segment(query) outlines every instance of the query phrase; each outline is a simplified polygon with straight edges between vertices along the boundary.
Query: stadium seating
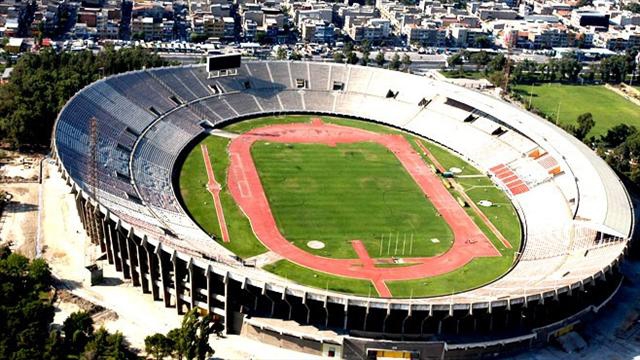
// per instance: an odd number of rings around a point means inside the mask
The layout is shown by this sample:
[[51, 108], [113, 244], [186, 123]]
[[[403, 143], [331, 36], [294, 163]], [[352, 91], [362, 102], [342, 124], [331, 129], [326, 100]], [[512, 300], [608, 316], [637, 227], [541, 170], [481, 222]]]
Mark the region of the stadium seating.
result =
[[[286, 112], [310, 112], [360, 117], [402, 128], [424, 136], [449, 148], [488, 174], [495, 174], [497, 184], [508, 190], [523, 222], [525, 241], [519, 263], [506, 276], [487, 286], [471, 291], [446, 297], [416, 300], [436, 304], [448, 304], [454, 299], [468, 302], [541, 293], [586, 279], [618, 259], [625, 248], [632, 226], [631, 206], [626, 191], [613, 171], [587, 147], [546, 121], [496, 99], [471, 90], [409, 74], [341, 64], [278, 61], [274, 62], [244, 62], [237, 75], [210, 79], [203, 65], [172, 67], [131, 72], [98, 81], [78, 93], [61, 111], [55, 129], [55, 152], [70, 180], [96, 199], [121, 220], [145, 233], [181, 248], [193, 248], [213, 258], [229, 253], [214, 242], [191, 219], [177, 201], [172, 177], [178, 156], [205, 129], [199, 124], [204, 120], [215, 125], [239, 117]], [[89, 184], [92, 161], [90, 150], [92, 117], [97, 122], [97, 169], [99, 180], [98, 194], [91, 194], [95, 184]], [[284, 281], [254, 269], [239, 269], [246, 273], [273, 281]], [[605, 233], [607, 241], [599, 241]]]

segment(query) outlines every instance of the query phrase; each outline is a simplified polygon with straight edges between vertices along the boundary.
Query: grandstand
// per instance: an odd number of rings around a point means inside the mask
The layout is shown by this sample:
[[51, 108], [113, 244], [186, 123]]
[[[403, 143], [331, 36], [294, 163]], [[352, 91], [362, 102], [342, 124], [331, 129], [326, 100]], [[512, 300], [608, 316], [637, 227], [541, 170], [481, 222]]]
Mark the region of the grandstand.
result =
[[[326, 345], [339, 346], [345, 356], [367, 356], [369, 349], [417, 349], [422, 355], [471, 356], [513, 351], [546, 343], [568, 325], [574, 324], [605, 304], [620, 283], [617, 266], [626, 249], [633, 227], [633, 210], [625, 187], [605, 162], [583, 144], [549, 122], [500, 100], [465, 88], [417, 76], [375, 68], [325, 63], [276, 61], [244, 63], [233, 76], [209, 78], [203, 65], [148, 69], [109, 77], [94, 83], [77, 93], [60, 112], [55, 128], [55, 155], [61, 172], [77, 196], [78, 211], [85, 228], [94, 225], [99, 229], [97, 240], [110, 262], [145, 293], [180, 312], [197, 307], [224, 317], [228, 332], [257, 332], [264, 336], [288, 336], [288, 342], [305, 341], [307, 351], [322, 352]], [[509, 194], [522, 222], [524, 243], [517, 264], [503, 277], [481, 288], [446, 296], [426, 298], [368, 298], [305, 287], [247, 265], [209, 237], [185, 212], [175, 191], [176, 167], [185, 151], [214, 128], [235, 121], [269, 114], [310, 113], [352, 117], [397, 127], [439, 143], [491, 176], [495, 183]], [[99, 188], [91, 185], [90, 121], [97, 118]], [[305, 335], [305, 325], [333, 332], [325, 338]]]

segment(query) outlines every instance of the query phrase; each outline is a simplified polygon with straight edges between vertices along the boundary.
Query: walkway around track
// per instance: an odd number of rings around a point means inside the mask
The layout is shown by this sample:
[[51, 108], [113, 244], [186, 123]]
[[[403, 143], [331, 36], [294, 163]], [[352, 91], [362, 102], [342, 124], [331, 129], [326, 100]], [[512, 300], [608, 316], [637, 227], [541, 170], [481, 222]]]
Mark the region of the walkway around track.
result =
[[[266, 247], [298, 265], [329, 274], [351, 278], [367, 279], [375, 283], [380, 296], [390, 295], [381, 285], [386, 281], [417, 279], [439, 275], [452, 271], [465, 265], [476, 257], [501, 256], [498, 251], [444, 186], [436, 175], [431, 171], [422, 158], [412, 147], [403, 136], [377, 133], [345, 126], [333, 125], [316, 121], [312, 123], [302, 123], [274, 125], [252, 130], [231, 141], [229, 148], [231, 159], [227, 177], [229, 189], [233, 198], [250, 220], [253, 229], [258, 238]], [[454, 241], [449, 251], [438, 256], [412, 259], [417, 265], [402, 267], [377, 268], [373, 265], [363, 267], [363, 260], [368, 262], [369, 256], [357, 259], [336, 259], [314, 255], [292, 244], [279, 231], [257, 171], [251, 155], [251, 145], [257, 141], [265, 141], [285, 143], [319, 143], [333, 146], [340, 143], [375, 142], [388, 148], [398, 159], [406, 170], [451, 228], [454, 235]]]
[[221, 231], [221, 235], [224, 242], [230, 242], [230, 239], [222, 206], [221, 200], [219, 194], [221, 190], [221, 185], [216, 181], [213, 169], [212, 168], [207, 146], [205, 144], [201, 144], [201, 149], [205, 166], [207, 171], [208, 178], [208, 182], [207, 186], [208, 190], [212, 195], [213, 200], [216, 212], [218, 223]]

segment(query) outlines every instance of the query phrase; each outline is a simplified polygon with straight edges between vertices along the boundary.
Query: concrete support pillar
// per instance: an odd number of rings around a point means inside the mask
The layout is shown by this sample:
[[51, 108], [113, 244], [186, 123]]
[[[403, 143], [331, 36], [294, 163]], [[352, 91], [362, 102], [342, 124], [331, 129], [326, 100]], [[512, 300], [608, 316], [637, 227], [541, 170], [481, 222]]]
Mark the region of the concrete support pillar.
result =
[[367, 323], [370, 307], [370, 302], [368, 302], [366, 307], [365, 310], [365, 314], [363, 326], [363, 331], [366, 331], [367, 327]]
[[106, 251], [108, 263], [113, 265], [115, 263], [114, 259], [113, 240], [113, 227], [109, 219], [109, 217], [107, 214], [106, 221], [107, 223], [105, 229], [105, 235]]
[[509, 327], [509, 323], [511, 312], [510, 308], [509, 307], [505, 312], [505, 328], [507, 328]]
[[420, 330], [420, 335], [423, 336], [424, 334], [424, 324], [427, 320], [433, 316], [433, 305], [429, 305], [429, 311], [427, 316], [421, 321]]
[[225, 314], [224, 321], [225, 335], [227, 332], [229, 327], [229, 323], [230, 313], [231, 310], [229, 306], [229, 281], [230, 281], [229, 277], [228, 272], [226, 272], [223, 280], [224, 284], [224, 310]]
[[273, 299], [268, 295], [266, 287], [266, 283], [264, 283], [262, 288], [261, 291], [261, 295], [267, 298], [270, 302], [271, 303], [270, 314], [271, 318], [274, 314], [275, 310], [275, 303]]
[[121, 248], [120, 244], [120, 240], [121, 234], [120, 236], [121, 223], [119, 219], [118, 221], [112, 235], [113, 243], [114, 260], [116, 269], [119, 272], [123, 272], [123, 264]]
[[149, 272], [148, 266], [149, 268], [148, 260], [146, 252], [144, 248], [146, 241], [146, 234], [142, 239], [140, 245], [136, 245], [136, 254], [138, 262], [138, 267], [139, 281], [143, 291], [143, 293], [148, 294], [150, 291], [149, 286], [149, 282], [146, 276]]
[[117, 234], [119, 250], [120, 254], [123, 277], [126, 279], [131, 279], [131, 275], [129, 263], [129, 253], [127, 243], [127, 239], [128, 235], [126, 236], [121, 232], [123, 231], [118, 231]]
[[390, 303], [389, 303], [387, 307], [387, 309], [385, 317], [383, 321], [383, 329], [382, 331], [383, 333], [386, 332], [386, 324], [388, 319], [390, 315], [391, 310]]
[[137, 250], [136, 252], [137, 245], [135, 241], [133, 229], [131, 229], [127, 238], [125, 242], [126, 244], [128, 259], [128, 263], [129, 271], [133, 286], [140, 286], [139, 272], [136, 268], [136, 266], [139, 262], [137, 256]]
[[87, 200], [84, 204], [83, 209], [85, 220], [84, 228], [86, 232], [89, 237], [92, 244], [95, 244], [96, 235], [95, 232], [95, 220], [93, 217], [93, 212], [91, 208], [91, 202]]
[[147, 240], [146, 235], [143, 239], [143, 245], [147, 258], [147, 264], [149, 272], [149, 290], [151, 291], [154, 301], [160, 300], [159, 288], [157, 285], [156, 281], [161, 280], [161, 276], [156, 265], [158, 264], [158, 257], [152, 252], [151, 247]]
[[213, 307], [213, 295], [214, 297], [213, 290], [212, 279], [213, 275], [212, 272], [211, 265], [208, 265], [205, 271], [206, 271], [205, 275], [206, 279], [207, 299], [207, 313], [211, 312]]
[[197, 270], [194, 270], [193, 259], [190, 258], [187, 266], [188, 266], [189, 279], [190, 295], [190, 309], [192, 309], [196, 308], [196, 298], [197, 286], [195, 282], [195, 278], [194, 273]]
[[77, 211], [84, 229], [87, 229], [83, 201], [84, 201], [82, 197], [80, 192], [77, 192], [75, 196], [75, 201], [76, 209]]
[[343, 329], [346, 330], [348, 329], [348, 315], [349, 303], [349, 299], [347, 299], [344, 308], [344, 318]]
[[310, 322], [310, 316], [311, 312], [309, 307], [307, 304], [307, 294], [305, 291], [302, 299], [302, 303], [305, 307], [306, 311], [305, 324], [309, 324]]
[[181, 272], [178, 265], [177, 252], [174, 250], [171, 257], [171, 261], [173, 268], [173, 274], [174, 286], [176, 309], [179, 315], [183, 314], [182, 307], [182, 302], [181, 298], [182, 290], [182, 281]]
[[156, 256], [158, 261], [160, 273], [160, 277], [162, 285], [161, 291], [163, 300], [165, 307], [171, 307], [170, 294], [168, 290], [170, 285], [168, 277], [169, 277], [169, 273], [168, 268], [169, 265], [162, 255], [161, 245], [159, 243], [156, 249]]
[[442, 334], [442, 329], [443, 321], [448, 318], [449, 318], [449, 315], [446, 316], [446, 317], [440, 320], [439, 321], [438, 323], [437, 334], [440, 335]]
[[105, 254], [106, 250], [106, 234], [105, 230], [106, 224], [106, 217], [102, 216], [98, 216], [99, 222], [99, 240], [100, 252]]
[[288, 311], [287, 320], [291, 320], [292, 316], [292, 306], [290, 302], [288, 300], [286, 296], [286, 286], [283, 290], [281, 300], [283, 300], [287, 305], [289, 310]]
[[406, 315], [402, 322], [401, 329], [401, 334], [403, 335], [405, 334], [405, 330], [406, 322], [412, 315], [412, 307], [410, 304]]
[[328, 305], [328, 296], [325, 296], [324, 302], [325, 318], [325, 322], [324, 326], [327, 327], [328, 327], [329, 316]]

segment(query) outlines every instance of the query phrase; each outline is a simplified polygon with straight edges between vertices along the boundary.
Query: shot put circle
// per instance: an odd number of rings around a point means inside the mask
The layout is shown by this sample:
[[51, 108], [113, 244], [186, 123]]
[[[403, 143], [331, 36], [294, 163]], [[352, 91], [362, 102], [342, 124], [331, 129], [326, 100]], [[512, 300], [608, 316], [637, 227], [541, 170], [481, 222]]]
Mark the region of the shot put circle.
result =
[[316, 240], [312, 240], [307, 242], [307, 247], [311, 248], [316, 250], [323, 249], [325, 246], [324, 242]]

